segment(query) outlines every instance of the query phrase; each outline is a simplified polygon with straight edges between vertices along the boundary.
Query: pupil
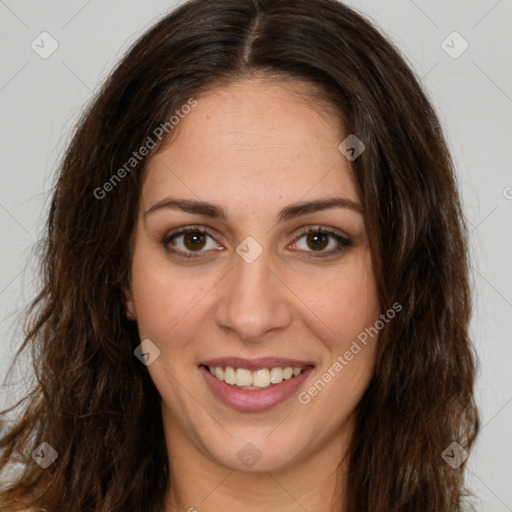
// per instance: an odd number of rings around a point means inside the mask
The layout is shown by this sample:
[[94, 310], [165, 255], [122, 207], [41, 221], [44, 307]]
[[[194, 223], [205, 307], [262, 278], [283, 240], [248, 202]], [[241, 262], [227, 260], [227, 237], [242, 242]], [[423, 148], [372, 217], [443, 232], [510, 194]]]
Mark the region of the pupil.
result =
[[323, 233], [314, 233], [308, 235], [308, 243], [313, 250], [321, 250], [325, 248], [328, 244], [328, 238], [327, 234]]

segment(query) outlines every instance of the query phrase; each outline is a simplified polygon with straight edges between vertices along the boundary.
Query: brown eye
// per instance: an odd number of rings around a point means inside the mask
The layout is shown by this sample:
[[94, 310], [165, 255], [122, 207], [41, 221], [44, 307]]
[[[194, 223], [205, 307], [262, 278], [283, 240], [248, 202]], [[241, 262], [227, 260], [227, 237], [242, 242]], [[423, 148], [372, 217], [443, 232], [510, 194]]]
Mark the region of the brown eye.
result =
[[325, 233], [310, 233], [307, 237], [307, 241], [308, 245], [312, 250], [316, 251], [325, 249], [329, 242], [329, 236]]
[[208, 232], [200, 228], [190, 227], [169, 234], [162, 239], [162, 244], [167, 251], [174, 255], [187, 258], [200, 257], [206, 257], [208, 252], [211, 256], [211, 251], [217, 251], [223, 249]]
[[351, 240], [345, 235], [340, 232], [324, 228], [320, 227], [310, 228], [304, 231], [296, 240], [293, 245], [301, 252], [308, 253], [310, 257], [315, 257], [332, 256], [343, 251], [352, 246]]
[[193, 251], [201, 249], [205, 246], [206, 242], [206, 237], [204, 233], [196, 232], [188, 233], [183, 235], [183, 242], [186, 248]]

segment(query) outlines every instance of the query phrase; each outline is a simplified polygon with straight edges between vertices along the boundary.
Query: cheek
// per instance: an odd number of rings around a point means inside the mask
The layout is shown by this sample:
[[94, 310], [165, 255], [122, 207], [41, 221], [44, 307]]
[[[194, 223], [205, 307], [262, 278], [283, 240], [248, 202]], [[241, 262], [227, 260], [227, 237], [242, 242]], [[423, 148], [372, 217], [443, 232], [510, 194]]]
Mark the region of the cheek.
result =
[[[162, 251], [155, 251], [154, 247], [140, 247], [134, 254], [132, 270], [132, 289], [137, 309], [137, 320], [141, 336], [154, 340], [156, 344], [163, 343], [172, 338], [174, 344], [179, 343], [179, 339], [187, 338], [184, 332], [193, 329], [197, 324], [197, 316], [201, 309], [201, 300], [216, 282], [214, 276], [209, 273], [205, 273], [194, 275], [189, 272], [180, 271], [179, 267], [169, 263]], [[177, 330], [181, 336], [176, 337]]]
[[313, 275], [297, 274], [294, 285], [294, 291], [311, 312], [311, 324], [319, 338], [332, 350], [342, 350], [367, 327], [377, 321], [380, 311], [380, 306], [377, 292], [370, 265], [369, 258], [363, 258], [359, 256], [329, 271], [317, 272]]
[[[324, 357], [322, 367], [318, 369], [316, 376], [300, 394], [298, 400], [304, 406], [303, 413], [315, 424], [319, 417], [325, 429], [335, 431], [344, 420], [352, 414], [367, 388], [373, 374], [378, 339], [378, 335], [371, 337], [367, 336], [368, 328], [374, 326], [379, 317], [380, 307], [376, 287], [367, 263], [363, 265], [353, 265], [345, 270], [339, 268], [329, 279], [323, 280], [310, 292], [307, 300], [314, 314], [311, 321], [310, 329], [315, 330], [318, 339], [323, 342]], [[306, 293], [305, 285], [302, 293]]]

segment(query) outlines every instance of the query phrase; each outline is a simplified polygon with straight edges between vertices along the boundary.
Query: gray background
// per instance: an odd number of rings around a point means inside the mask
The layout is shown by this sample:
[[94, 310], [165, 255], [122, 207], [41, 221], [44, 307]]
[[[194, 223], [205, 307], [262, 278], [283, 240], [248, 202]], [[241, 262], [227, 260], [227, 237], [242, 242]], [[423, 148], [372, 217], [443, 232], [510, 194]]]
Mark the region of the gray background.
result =
[[[512, 138], [512, 68], [510, 64], [512, 0], [449, 1], [433, 0], [349, 0], [348, 4], [370, 17], [399, 47], [421, 79], [440, 115], [457, 165], [465, 210], [471, 229], [475, 310], [472, 332], [480, 362], [477, 395], [483, 421], [483, 430], [469, 464], [468, 485], [477, 495], [478, 510], [493, 512], [512, 511], [512, 447], [509, 441], [512, 422], [512, 385], [510, 332], [512, 328], [512, 285], [510, 261], [512, 241], [512, 174], [510, 170]], [[177, 3], [171, 0], [125, 1], [74, 0], [68, 1], [0, 0], [0, 316], [0, 378], [4, 378], [20, 340], [19, 313], [34, 294], [37, 284], [37, 263], [31, 255], [41, 231], [48, 204], [48, 193], [57, 166], [79, 113], [127, 47], [151, 24]], [[58, 49], [45, 60], [30, 45], [45, 30], [58, 42]], [[0, 406], [13, 397], [17, 387], [4, 387], [0, 396]], [[458, 57], [465, 44], [457, 35], [448, 37], [455, 30], [470, 46]], [[22, 365], [13, 374], [15, 380], [21, 378]], [[44, 48], [50, 48], [48, 38]]]

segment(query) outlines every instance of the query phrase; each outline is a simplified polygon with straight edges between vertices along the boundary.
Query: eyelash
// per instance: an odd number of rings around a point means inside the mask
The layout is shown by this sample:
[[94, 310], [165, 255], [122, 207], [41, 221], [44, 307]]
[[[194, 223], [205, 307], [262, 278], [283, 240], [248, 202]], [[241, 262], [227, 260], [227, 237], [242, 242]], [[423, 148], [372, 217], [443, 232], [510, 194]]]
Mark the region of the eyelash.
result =
[[[352, 246], [351, 240], [345, 236], [321, 226], [315, 226], [302, 230], [294, 241], [294, 244], [305, 236], [312, 234], [325, 234], [335, 239], [339, 244], [337, 248], [329, 251], [307, 251], [309, 254], [308, 258], [319, 258], [331, 256], [341, 252], [347, 248]], [[207, 251], [187, 252], [170, 248], [169, 245], [172, 239], [179, 236], [192, 233], [204, 234], [213, 239], [213, 236], [206, 230], [200, 227], [191, 226], [171, 233], [165, 236], [162, 240], [162, 244], [167, 251], [172, 254], [187, 259], [204, 257], [203, 254]]]

